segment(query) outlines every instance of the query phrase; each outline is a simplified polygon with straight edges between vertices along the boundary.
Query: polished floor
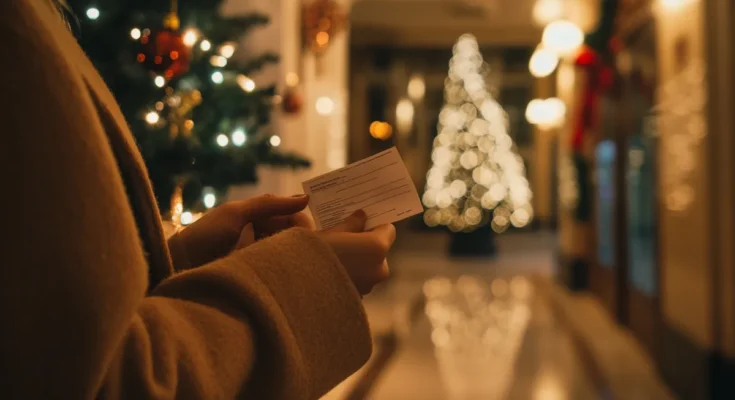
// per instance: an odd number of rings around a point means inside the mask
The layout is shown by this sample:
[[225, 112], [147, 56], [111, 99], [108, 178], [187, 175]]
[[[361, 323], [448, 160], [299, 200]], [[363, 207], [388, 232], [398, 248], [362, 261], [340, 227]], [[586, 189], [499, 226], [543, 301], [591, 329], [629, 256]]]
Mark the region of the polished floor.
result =
[[[488, 381], [495, 381], [500, 389], [494, 395], [451, 391], [445, 363], [439, 362], [432, 339], [432, 327], [423, 310], [422, 287], [427, 280], [439, 276], [455, 280], [463, 276], [471, 276], [488, 282], [498, 277], [509, 278], [517, 275], [552, 280], [554, 276], [553, 252], [555, 237], [548, 233], [516, 233], [498, 237], [499, 254], [495, 259], [471, 258], [454, 259], [447, 256], [448, 237], [444, 234], [433, 232], [410, 233], [402, 232], [390, 261], [394, 276], [391, 281], [367, 297], [365, 301], [373, 330], [377, 336], [392, 331], [398, 333], [398, 345], [365, 398], [379, 400], [501, 400], [512, 399], [547, 400], [592, 399], [602, 398], [588, 373], [569, 332], [557, 319], [543, 293], [536, 293], [529, 304], [531, 312], [524, 334], [512, 356], [497, 365], [487, 365], [479, 371], [481, 381], [485, 372]], [[356, 398], [351, 390], [364, 372], [359, 372], [324, 398], [329, 400]]]

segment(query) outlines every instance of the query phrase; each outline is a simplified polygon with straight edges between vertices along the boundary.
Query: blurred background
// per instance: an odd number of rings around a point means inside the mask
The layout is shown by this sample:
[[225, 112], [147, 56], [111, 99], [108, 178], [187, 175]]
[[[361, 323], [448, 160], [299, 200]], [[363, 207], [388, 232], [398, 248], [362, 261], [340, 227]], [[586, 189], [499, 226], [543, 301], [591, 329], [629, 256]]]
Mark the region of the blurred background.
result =
[[735, 399], [735, 164], [735, 64], [735, 3], [729, 0], [165, 0], [154, 1], [71, 0], [73, 30], [119, 100], [145, 157], [168, 230], [182, 229], [221, 201], [266, 193], [302, 193], [301, 182], [396, 145], [424, 203], [426, 213], [398, 223], [399, 238], [390, 259], [393, 277], [364, 299], [376, 342], [371, 362], [325, 397], [329, 399]]

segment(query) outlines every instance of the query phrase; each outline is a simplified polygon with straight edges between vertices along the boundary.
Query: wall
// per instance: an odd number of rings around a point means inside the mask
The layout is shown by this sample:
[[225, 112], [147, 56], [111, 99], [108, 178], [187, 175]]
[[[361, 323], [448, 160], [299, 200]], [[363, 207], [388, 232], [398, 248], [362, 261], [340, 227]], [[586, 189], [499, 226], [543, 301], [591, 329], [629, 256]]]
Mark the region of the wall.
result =
[[[259, 85], [267, 85], [276, 82], [282, 91], [286, 86], [285, 80], [288, 73], [295, 72], [300, 75], [300, 91], [303, 98], [303, 107], [301, 112], [295, 115], [286, 115], [278, 109], [274, 110], [274, 116], [271, 129], [282, 137], [282, 150], [295, 151], [308, 157], [313, 163], [312, 168], [306, 171], [294, 172], [287, 170], [274, 171], [268, 168], [262, 168], [260, 181], [257, 186], [235, 188], [233, 197], [240, 197], [263, 193], [290, 194], [302, 192], [300, 182], [344, 165], [347, 155], [346, 133], [347, 129], [347, 62], [348, 32], [338, 35], [324, 55], [319, 58], [301, 50], [301, 6], [308, 1], [292, 0], [229, 0], [221, 11], [228, 15], [240, 15], [255, 11], [268, 15], [272, 22], [267, 26], [254, 30], [244, 38], [238, 51], [239, 57], [269, 51], [277, 53], [281, 59], [278, 64], [267, 68], [251, 77]], [[323, 95], [335, 100], [336, 108], [332, 115], [324, 116], [317, 114], [315, 107], [316, 100]], [[342, 0], [345, 10], [349, 11], [349, 0]]]
[[662, 309], [665, 320], [699, 345], [705, 348], [712, 347], [712, 281], [710, 277], [711, 260], [709, 250], [711, 236], [708, 212], [710, 177], [706, 160], [706, 141], [690, 140], [695, 133], [683, 128], [679, 121], [687, 122], [702, 117], [701, 110], [685, 110], [685, 115], [678, 117], [674, 115], [676, 103], [688, 103], [686, 98], [677, 98], [677, 94], [706, 91], [706, 83], [687, 79], [686, 74], [695, 64], [704, 62], [704, 48], [702, 4], [698, 1], [683, 1], [679, 7], [660, 7], [656, 10], [660, 87], [670, 88], [671, 92], [659, 90], [657, 102], [665, 107], [659, 120], [659, 129], [661, 149], [659, 191], [662, 195], [662, 208], [660, 216], [660, 246], [662, 269]]

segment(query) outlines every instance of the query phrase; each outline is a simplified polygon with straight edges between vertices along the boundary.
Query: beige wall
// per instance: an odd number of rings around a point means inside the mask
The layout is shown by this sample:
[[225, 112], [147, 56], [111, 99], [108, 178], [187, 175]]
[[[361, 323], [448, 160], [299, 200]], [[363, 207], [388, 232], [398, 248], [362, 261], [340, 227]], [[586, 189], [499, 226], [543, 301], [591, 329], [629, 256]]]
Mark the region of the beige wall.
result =
[[[660, 186], [661, 202], [660, 225], [661, 285], [663, 315], [667, 323], [677, 328], [701, 346], [709, 348], [713, 345], [713, 327], [712, 312], [713, 286], [710, 244], [712, 240], [709, 210], [711, 180], [706, 156], [708, 140], [691, 140], [695, 133], [686, 128], [688, 122], [701, 118], [701, 122], [705, 124], [703, 110], [686, 109], [683, 116], [675, 116], [676, 104], [687, 105], [693, 93], [706, 92], [706, 82], [695, 82], [683, 75], [697, 63], [704, 65], [705, 51], [704, 47], [702, 1], [687, 1], [678, 10], [659, 6], [656, 10], [659, 79], [660, 87], [673, 89], [671, 93], [659, 90], [657, 102], [665, 106], [659, 120], [660, 148]], [[682, 42], [688, 49], [686, 59], [677, 61], [677, 49], [682, 49]]]

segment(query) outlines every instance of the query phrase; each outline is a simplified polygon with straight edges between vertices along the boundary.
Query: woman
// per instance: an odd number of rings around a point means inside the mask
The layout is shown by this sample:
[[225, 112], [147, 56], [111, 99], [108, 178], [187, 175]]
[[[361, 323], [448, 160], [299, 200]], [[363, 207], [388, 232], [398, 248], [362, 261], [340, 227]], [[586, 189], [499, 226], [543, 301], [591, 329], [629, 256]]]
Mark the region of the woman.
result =
[[0, 280], [0, 398], [5, 399], [277, 399], [316, 399], [361, 366], [371, 354], [371, 340], [360, 296], [387, 276], [386, 254], [396, 234], [391, 225], [363, 233], [365, 214], [356, 213], [341, 226], [326, 232], [313, 232], [301, 211], [308, 203], [307, 197], [282, 198], [269, 196], [219, 206], [166, 244], [151, 189], [141, 158], [113, 97], [48, 0], [0, 1], [0, 38], [3, 57], [0, 69], [1, 116], [0, 181], [3, 185], [0, 251], [3, 255]]

